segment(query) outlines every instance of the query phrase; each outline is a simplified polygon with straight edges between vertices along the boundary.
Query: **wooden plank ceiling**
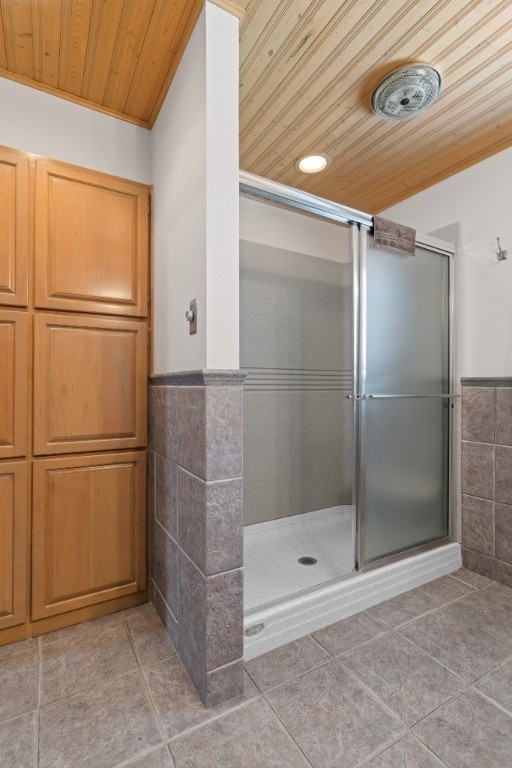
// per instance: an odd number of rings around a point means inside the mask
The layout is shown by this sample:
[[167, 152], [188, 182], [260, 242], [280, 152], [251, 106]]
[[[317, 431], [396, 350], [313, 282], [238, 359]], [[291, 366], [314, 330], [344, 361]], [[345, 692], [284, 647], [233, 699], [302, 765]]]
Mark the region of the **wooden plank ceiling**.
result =
[[157, 115], [199, 13], [205, 0], [0, 0], [0, 74], [150, 128]]
[[[374, 214], [512, 144], [512, 1], [506, 0], [270, 0], [250, 0], [241, 28], [240, 107], [240, 166], [244, 169]], [[406, 123], [386, 122], [373, 114], [369, 105], [372, 91], [383, 76], [400, 65], [412, 62], [430, 64], [439, 70], [443, 78], [443, 93], [429, 110]], [[327, 153], [332, 165], [322, 173], [307, 176], [295, 170], [294, 163], [300, 155], [313, 152]]]
[[[212, 0], [241, 16], [240, 106], [240, 162], [241, 168], [374, 213], [512, 144], [512, 0]], [[0, 74], [150, 128], [155, 120], [204, 0], [0, 0]], [[390, 123], [376, 117], [370, 109], [370, 95], [381, 78], [395, 67], [409, 62], [425, 62], [440, 70], [444, 86], [438, 101], [424, 114], [406, 123]], [[329, 169], [313, 177], [295, 171], [295, 159], [307, 152], [324, 152], [331, 158]]]

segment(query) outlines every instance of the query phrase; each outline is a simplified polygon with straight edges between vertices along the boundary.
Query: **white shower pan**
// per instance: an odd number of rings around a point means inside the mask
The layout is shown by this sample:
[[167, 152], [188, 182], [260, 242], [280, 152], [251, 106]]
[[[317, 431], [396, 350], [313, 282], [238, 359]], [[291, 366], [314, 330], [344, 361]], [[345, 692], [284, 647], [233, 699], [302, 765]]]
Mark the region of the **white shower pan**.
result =
[[456, 571], [461, 567], [461, 549], [458, 543], [449, 543], [367, 572], [359, 572], [331, 582], [310, 588], [291, 597], [283, 597], [265, 605], [244, 611], [244, 631], [249, 630], [250, 636], [244, 636], [244, 658], [248, 660], [368, 608], [411, 589]]

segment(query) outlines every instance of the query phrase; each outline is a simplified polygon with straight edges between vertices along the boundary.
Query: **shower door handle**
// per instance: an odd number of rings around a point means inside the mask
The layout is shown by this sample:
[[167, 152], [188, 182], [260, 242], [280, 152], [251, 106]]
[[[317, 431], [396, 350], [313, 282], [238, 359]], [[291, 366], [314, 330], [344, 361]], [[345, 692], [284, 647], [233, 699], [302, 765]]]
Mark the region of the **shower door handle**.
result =
[[418, 398], [427, 399], [431, 398], [448, 399], [459, 398], [461, 395], [454, 393], [442, 393], [440, 394], [377, 394], [379, 395], [367, 394], [363, 395], [360, 399], [388, 399], [411, 398]]
[[353, 400], [358, 401], [372, 399], [388, 399], [411, 398], [421, 398], [425, 399], [432, 398], [451, 399], [456, 398], [460, 398], [460, 395], [455, 393], [444, 393], [440, 394], [380, 394], [376, 395], [370, 394], [351, 394], [346, 396], [346, 400]]

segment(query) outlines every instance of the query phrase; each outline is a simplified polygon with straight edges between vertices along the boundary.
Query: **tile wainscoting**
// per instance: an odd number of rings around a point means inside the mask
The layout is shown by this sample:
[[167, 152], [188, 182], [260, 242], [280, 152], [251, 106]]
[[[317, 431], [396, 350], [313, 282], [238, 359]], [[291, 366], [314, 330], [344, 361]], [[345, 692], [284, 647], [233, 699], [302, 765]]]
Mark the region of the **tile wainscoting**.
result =
[[512, 378], [473, 379], [462, 379], [462, 481], [461, 536], [463, 564], [466, 568], [512, 587]]
[[150, 464], [151, 594], [152, 600], [203, 702], [209, 707], [243, 692], [243, 598], [242, 435], [242, 389], [244, 374], [237, 371], [195, 371], [151, 376], [150, 382]]

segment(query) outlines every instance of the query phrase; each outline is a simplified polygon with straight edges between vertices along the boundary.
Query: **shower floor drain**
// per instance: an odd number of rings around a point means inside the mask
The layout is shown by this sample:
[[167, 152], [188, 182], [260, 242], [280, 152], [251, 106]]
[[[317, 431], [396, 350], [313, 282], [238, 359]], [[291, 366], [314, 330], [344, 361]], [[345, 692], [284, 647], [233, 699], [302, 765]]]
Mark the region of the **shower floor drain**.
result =
[[317, 564], [317, 559], [311, 556], [303, 556], [298, 559], [298, 563], [305, 565], [313, 565]]

